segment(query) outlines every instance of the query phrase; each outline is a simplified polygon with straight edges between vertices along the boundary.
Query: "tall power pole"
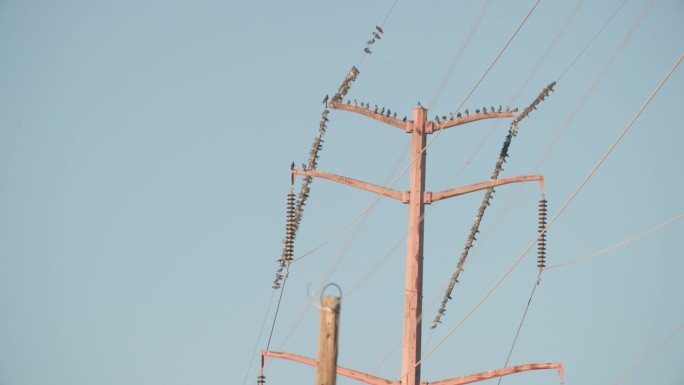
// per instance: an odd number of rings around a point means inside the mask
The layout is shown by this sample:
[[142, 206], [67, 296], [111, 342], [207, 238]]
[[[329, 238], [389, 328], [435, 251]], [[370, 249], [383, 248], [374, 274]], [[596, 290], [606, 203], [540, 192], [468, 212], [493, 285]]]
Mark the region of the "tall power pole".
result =
[[[422, 316], [424, 218], [424, 206], [436, 201], [453, 197], [506, 184], [533, 181], [544, 181], [541, 175], [521, 176], [490, 180], [475, 184], [436, 192], [425, 191], [426, 153], [427, 135], [437, 131], [483, 119], [502, 118], [515, 118], [516, 112], [510, 111], [496, 112], [490, 111], [439, 121], [427, 121], [427, 110], [420, 105], [413, 109], [413, 120], [400, 120], [362, 106], [330, 102], [327, 107], [357, 113], [401, 129], [411, 134], [411, 163], [409, 191], [400, 191], [337, 175], [318, 171], [293, 169], [291, 174], [323, 178], [392, 198], [408, 204], [408, 225], [404, 303], [404, 321], [402, 343], [402, 373], [399, 382], [403, 385], [420, 385], [421, 338]], [[537, 363], [506, 368], [439, 381], [443, 385], [458, 385], [528, 370], [551, 369], [558, 369], [562, 378], [562, 363]], [[338, 366], [337, 373], [370, 384], [385, 384], [398, 382], [384, 379]], [[288, 353], [262, 351], [262, 361], [266, 357], [284, 358], [315, 366], [315, 361], [308, 358]]]

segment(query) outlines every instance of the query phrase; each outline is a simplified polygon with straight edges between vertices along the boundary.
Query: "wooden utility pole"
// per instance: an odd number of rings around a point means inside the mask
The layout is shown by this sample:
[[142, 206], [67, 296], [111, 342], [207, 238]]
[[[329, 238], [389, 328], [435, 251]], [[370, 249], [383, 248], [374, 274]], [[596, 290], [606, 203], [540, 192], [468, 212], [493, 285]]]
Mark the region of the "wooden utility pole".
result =
[[321, 300], [319, 333], [317, 359], [316, 381], [314, 385], [336, 385], [337, 358], [338, 348], [338, 339], [340, 304], [340, 297], [330, 296], [323, 296]]

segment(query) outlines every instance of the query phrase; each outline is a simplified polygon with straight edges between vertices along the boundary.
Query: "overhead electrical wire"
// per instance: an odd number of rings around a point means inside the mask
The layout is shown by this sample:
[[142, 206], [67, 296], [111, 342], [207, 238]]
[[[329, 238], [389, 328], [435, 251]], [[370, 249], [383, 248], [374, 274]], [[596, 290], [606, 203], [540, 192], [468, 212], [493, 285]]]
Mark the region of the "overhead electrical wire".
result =
[[[637, 235], [614, 245], [591, 254], [562, 263], [543, 268], [546, 270], [584, 261], [591, 258], [629, 243], [653, 232], [665, 226], [674, 222], [684, 216], [684, 212], [676, 216]], [[503, 367], [507, 367], [511, 356], [530, 306], [533, 297], [540, 280], [541, 273], [541, 269], [534, 284], [517, 330], [510, 349]], [[500, 384], [503, 377], [499, 377], [497, 384]]]
[[[509, 362], [524, 322], [537, 287], [539, 284], [541, 274], [541, 270], [540, 270], [535, 281], [530, 295], [526, 305], [522, 316], [515, 334], [511, 347], [508, 352], [506, 360], [503, 367], [508, 367]], [[501, 383], [503, 377], [498, 377], [497, 385]]]
[[592, 38], [579, 53], [575, 58], [558, 77], [557, 81], [560, 81], [565, 75], [575, 64], [578, 60], [586, 51], [593, 43], [596, 39], [603, 31], [612, 20], [619, 12], [622, 8], [627, 2], [627, 0], [623, 0], [619, 6]]
[[243, 385], [246, 384], [247, 380], [253, 361], [253, 359], [256, 354], [262, 335], [270, 310], [274, 296], [275, 296], [275, 290], [273, 290], [271, 297], [268, 304], [266, 313], [262, 322], [257, 340], [253, 349], [245, 376], [243, 380]]
[[485, 0], [482, 4], [469, 29], [465, 37], [458, 48], [446, 72], [438, 83], [437, 89], [431, 98], [428, 104], [428, 109], [433, 106], [442, 94], [456, 67], [459, 63], [465, 51], [469, 45], [482, 20], [491, 6], [492, 0]]
[[648, 229], [625, 240], [605, 248], [589, 254], [550, 266], [545, 268], [545, 270], [554, 269], [577, 263], [583, 262], [605, 253], [628, 244], [656, 231], [684, 217], [684, 211], [666, 221], [659, 224]]
[[662, 340], [653, 348], [645, 354], [636, 362], [620, 374], [610, 385], [617, 385], [631, 375], [635, 371], [644, 364], [654, 355], [664, 347], [675, 338], [677, 334], [684, 330], [684, 323], [682, 323], [669, 334]]
[[[680, 63], [684, 57], [684, 52], [678, 58], [646, 100], [634, 116], [589, 172], [579, 185], [549, 222], [548, 224], [527, 247], [508, 269], [485, 294], [480, 300], [461, 321], [452, 328], [439, 342], [439, 343], [418, 361], [409, 371], [414, 369], [433, 354], [484, 302], [500, 285], [505, 280], [541, 237], [556, 221], [586, 184], [628, 131], [636, 120], [661, 88]], [[407, 376], [409, 372], [402, 374], [401, 378]]]

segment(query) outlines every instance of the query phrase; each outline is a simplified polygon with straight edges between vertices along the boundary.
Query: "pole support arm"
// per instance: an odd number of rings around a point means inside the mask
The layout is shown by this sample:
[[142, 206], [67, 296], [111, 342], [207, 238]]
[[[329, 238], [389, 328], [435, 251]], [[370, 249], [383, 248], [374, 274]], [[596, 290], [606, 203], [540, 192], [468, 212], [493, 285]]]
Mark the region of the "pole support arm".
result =
[[462, 385], [508, 375], [524, 371], [550, 369], [557, 369], [560, 377], [560, 383], [563, 384], [563, 373], [564, 367], [562, 363], [534, 363], [530, 364], [520, 365], [505, 368], [487, 371], [449, 379], [442, 380], [434, 382], [422, 382], [421, 385]]
[[[517, 113], [513, 111], [507, 112], [496, 112], [472, 114], [440, 122], [425, 121], [425, 133], [430, 134], [433, 132], [479, 120], [497, 118], [515, 118]], [[329, 108], [348, 111], [357, 113], [401, 129], [408, 133], [412, 133], [414, 121], [410, 120], [404, 121], [396, 118], [383, 115], [372, 110], [352, 105], [348, 105], [339, 103], [328, 103]]]
[[[395, 382], [361, 372], [339, 366], [337, 366], [336, 372], [340, 375], [372, 385], [391, 385], [396, 384]], [[266, 357], [270, 357], [290, 360], [315, 367], [317, 366], [317, 361], [307, 357], [284, 352], [273, 352], [264, 350], [262, 353], [262, 362], [264, 362]]]
[[411, 132], [412, 128], [412, 121], [409, 120], [405, 121], [392, 117], [389, 117], [369, 109], [364, 108], [356, 106], [343, 104], [339, 103], [328, 103], [329, 107], [335, 109], [349, 111], [357, 113], [368, 117], [372, 119], [377, 120], [381, 122], [401, 129], [407, 132]]
[[316, 177], [326, 179], [353, 187], [368, 191], [395, 199], [405, 203], [407, 203], [409, 199], [409, 191], [400, 191], [365, 182], [350, 178], [345, 177], [330, 173], [315, 171], [317, 170], [302, 170], [294, 169], [291, 171], [293, 176], [298, 175]]
[[456, 126], [468, 123], [475, 121], [486, 119], [501, 118], [516, 118], [516, 112], [510, 111], [508, 112], [494, 112], [474, 114], [470, 114], [470, 115], [438, 122], [428, 122], [428, 124], [432, 123], [433, 127], [433, 131], [437, 131]]
[[544, 176], [540, 175], [530, 175], [526, 176], [520, 176], [497, 179], [493, 179], [488, 181], [441, 191], [439, 192], [426, 192], [425, 202], [426, 204], [476, 191], [495, 187], [501, 185], [533, 181], [539, 181], [543, 189]]

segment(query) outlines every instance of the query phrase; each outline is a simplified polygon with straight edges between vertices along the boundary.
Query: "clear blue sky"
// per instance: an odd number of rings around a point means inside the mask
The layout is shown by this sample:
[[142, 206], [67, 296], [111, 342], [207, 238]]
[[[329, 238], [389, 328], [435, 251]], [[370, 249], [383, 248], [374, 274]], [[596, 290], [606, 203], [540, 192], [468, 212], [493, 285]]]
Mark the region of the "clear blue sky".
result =
[[[259, 362], [253, 350], [265, 348], [273, 314], [272, 306], [259, 343], [284, 234], [290, 162], [304, 162], [317, 131], [324, 94], [333, 94], [353, 64], [361, 73], [347, 96], [408, 115], [419, 100], [433, 114], [446, 115], [457, 107], [531, 8], [533, 1], [493, 1], [483, 12], [483, 1], [398, 1], [383, 26], [385, 33], [364, 58], [362, 50], [375, 26], [383, 23], [394, 1], [33, 1], [0, 1], [0, 385], [180, 384], [238, 384], [255, 382]], [[623, 1], [542, 1], [507, 50], [464, 106], [471, 109], [510, 103], [523, 109], [550, 82], [558, 80], [555, 93], [521, 124], [502, 177], [539, 173], [545, 175], [550, 217], [555, 215], [684, 50], [684, 4], [679, 0], [629, 1], [562, 78], [558, 79]], [[683, 219], [636, 241], [585, 261], [546, 271], [534, 297], [510, 363], [565, 362], [567, 384], [611, 384], [684, 323]], [[339, 364], [390, 379], [400, 377], [400, 340], [403, 300], [406, 205], [383, 199], [360, 221], [320, 250], [292, 265], [270, 348], [315, 357], [318, 314], [308, 293], [332, 281], [343, 287]], [[682, 169], [684, 69], [680, 66], [581, 192], [548, 232], [548, 265], [562, 263], [614, 245], [684, 212]], [[482, 231], [441, 324], [432, 335], [426, 322], [423, 351], [429, 351], [455, 327], [536, 237], [539, 185], [499, 187], [482, 223]], [[423, 365], [423, 380], [432, 381], [502, 367], [537, 274], [534, 248], [496, 291]], [[318, 169], [384, 185], [409, 164], [406, 134], [352, 113], [332, 111]], [[509, 125], [488, 120], [447, 130], [428, 149], [427, 187], [433, 191], [488, 180]], [[424, 316], [432, 320], [482, 197], [481, 192], [429, 206], [426, 219]], [[295, 247], [297, 256], [317, 246], [369, 205], [375, 196], [327, 181], [315, 180]], [[679, 333], [620, 384], [684, 384], [684, 333]], [[272, 361], [266, 367], [267, 385], [313, 383], [314, 369], [290, 362]], [[557, 374], [548, 370], [506, 377], [503, 384], [557, 384]], [[577, 13], [545, 55], [544, 51], [577, 6]], [[361, 279], [384, 259], [382, 266], [365, 281]], [[406, 189], [407, 177], [402, 177], [394, 188]]]

